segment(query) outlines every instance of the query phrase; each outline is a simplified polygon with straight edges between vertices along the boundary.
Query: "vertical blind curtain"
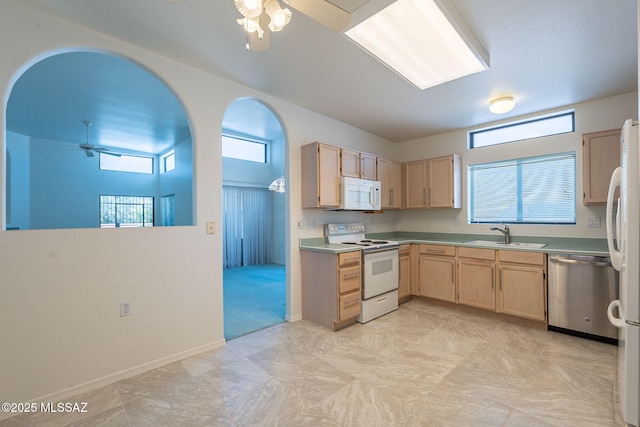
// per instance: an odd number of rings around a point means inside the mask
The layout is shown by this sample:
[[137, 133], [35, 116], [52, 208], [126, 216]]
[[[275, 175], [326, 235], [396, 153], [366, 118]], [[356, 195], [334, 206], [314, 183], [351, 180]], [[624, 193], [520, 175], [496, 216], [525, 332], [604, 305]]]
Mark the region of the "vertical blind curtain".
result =
[[576, 224], [575, 163], [575, 152], [473, 165], [468, 166], [470, 197], [470, 223], [490, 222], [556, 224]]
[[269, 263], [271, 259], [271, 232], [272, 224], [271, 217], [272, 195], [268, 189], [247, 187], [223, 186], [223, 224], [224, 268], [230, 268]]

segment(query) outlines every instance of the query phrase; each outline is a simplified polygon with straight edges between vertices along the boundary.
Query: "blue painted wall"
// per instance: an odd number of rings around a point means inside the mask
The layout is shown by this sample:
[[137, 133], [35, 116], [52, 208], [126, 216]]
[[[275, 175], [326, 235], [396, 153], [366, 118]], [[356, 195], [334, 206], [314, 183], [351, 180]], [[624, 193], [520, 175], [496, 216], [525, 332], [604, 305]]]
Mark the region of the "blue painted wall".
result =
[[[153, 174], [146, 174], [99, 170], [99, 156], [88, 157], [73, 143], [28, 137], [14, 133], [8, 133], [8, 149], [11, 154], [10, 162], [11, 188], [9, 199], [11, 217], [6, 226], [24, 229], [99, 228], [99, 196], [107, 194], [141, 196], [153, 196], [158, 203], [160, 195], [176, 194], [176, 225], [193, 225], [192, 170], [192, 151], [190, 138], [176, 145], [176, 169], [166, 174], [159, 174], [156, 157]], [[156, 221], [159, 221], [159, 204], [155, 203]]]
[[192, 148], [192, 139], [188, 138], [180, 142], [174, 147], [175, 157], [175, 169], [158, 175], [158, 190], [156, 200], [155, 198], [156, 225], [160, 225], [160, 209], [159, 204], [161, 196], [175, 195], [175, 226], [194, 225], [194, 220], [193, 216], [194, 208], [193, 193], [192, 189], [193, 185]]
[[12, 132], [7, 132], [6, 144], [8, 153], [6, 171], [7, 172], [6, 223], [7, 229], [24, 229], [29, 228], [30, 206], [29, 187], [30, 189], [30, 168], [29, 159], [30, 141], [29, 137]]

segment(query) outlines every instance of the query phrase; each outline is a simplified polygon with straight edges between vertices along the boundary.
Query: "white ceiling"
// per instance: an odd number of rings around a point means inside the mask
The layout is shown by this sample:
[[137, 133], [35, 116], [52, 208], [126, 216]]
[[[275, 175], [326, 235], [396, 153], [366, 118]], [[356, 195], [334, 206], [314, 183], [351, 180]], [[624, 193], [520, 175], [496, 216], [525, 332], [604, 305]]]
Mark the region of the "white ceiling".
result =
[[[222, 76], [350, 124], [395, 142], [403, 141], [599, 98], [637, 90], [637, 1], [630, 0], [452, 0], [491, 56], [489, 70], [422, 91], [398, 76], [347, 39], [294, 10], [291, 23], [281, 32], [271, 35], [271, 49], [263, 52], [247, 52], [244, 48], [246, 37], [235, 20], [240, 16], [231, 0], [185, 0], [175, 3], [159, 0], [15, 0], [21, 4], [40, 9], [164, 55]], [[506, 116], [496, 116], [488, 112], [489, 99], [504, 94], [513, 95], [518, 106]], [[334, 0], [346, 10], [353, 11], [366, 0]], [[360, 11], [380, 2], [390, 0], [371, 0]]]

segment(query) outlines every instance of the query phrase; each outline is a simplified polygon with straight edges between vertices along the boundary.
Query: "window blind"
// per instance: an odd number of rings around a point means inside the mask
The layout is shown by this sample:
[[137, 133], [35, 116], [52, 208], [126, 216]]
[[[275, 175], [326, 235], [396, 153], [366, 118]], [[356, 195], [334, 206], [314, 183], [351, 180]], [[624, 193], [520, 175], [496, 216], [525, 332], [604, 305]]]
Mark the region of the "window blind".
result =
[[576, 224], [576, 188], [575, 152], [550, 155], [471, 165], [468, 166], [469, 192], [469, 223], [495, 223]]

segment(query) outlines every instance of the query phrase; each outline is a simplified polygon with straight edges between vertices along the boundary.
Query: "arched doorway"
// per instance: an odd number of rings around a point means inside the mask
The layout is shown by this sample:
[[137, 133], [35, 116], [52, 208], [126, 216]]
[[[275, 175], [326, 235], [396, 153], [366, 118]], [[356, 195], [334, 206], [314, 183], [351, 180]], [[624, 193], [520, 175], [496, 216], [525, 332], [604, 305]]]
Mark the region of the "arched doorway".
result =
[[233, 102], [226, 111], [222, 122], [223, 186], [223, 223], [224, 311], [225, 339], [229, 340], [283, 322], [286, 314], [286, 248], [285, 193], [269, 190], [270, 183], [285, 175], [285, 148], [286, 140], [282, 126], [278, 118], [266, 105], [255, 99], [245, 98]]

